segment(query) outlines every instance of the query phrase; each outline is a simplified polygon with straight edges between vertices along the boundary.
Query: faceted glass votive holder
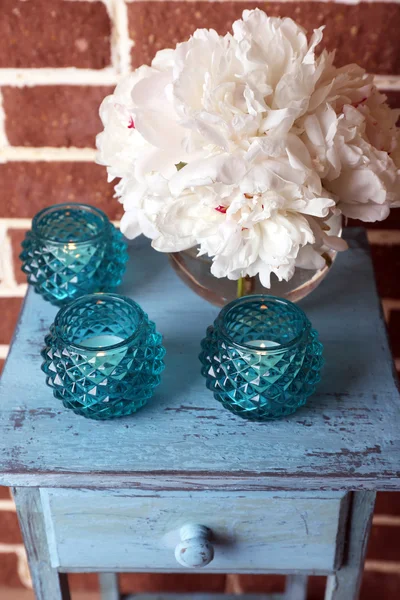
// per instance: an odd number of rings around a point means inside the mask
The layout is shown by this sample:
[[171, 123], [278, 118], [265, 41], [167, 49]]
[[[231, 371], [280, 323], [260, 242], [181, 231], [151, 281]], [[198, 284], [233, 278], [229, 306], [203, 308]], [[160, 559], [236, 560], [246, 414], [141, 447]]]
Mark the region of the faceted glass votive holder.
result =
[[44, 360], [41, 368], [46, 375], [46, 383], [53, 388], [53, 395], [76, 413], [94, 419], [108, 419], [132, 414], [145, 405], [160, 382], [160, 376], [164, 368], [163, 358], [165, 354], [161, 335], [156, 330], [155, 325], [136, 302], [116, 294], [93, 294], [77, 299], [59, 311], [45, 339], [46, 346], [41, 353]]
[[212, 391], [216, 400], [233, 413], [245, 419], [264, 421], [276, 419], [289, 415], [305, 404], [308, 397], [314, 392], [324, 361], [322, 356], [323, 346], [318, 340], [318, 336], [304, 312], [296, 305], [287, 300], [271, 296], [256, 295], [239, 298], [224, 307], [202, 341], [201, 364], [207, 387]]
[[101, 210], [85, 204], [71, 203], [55, 205], [41, 211], [34, 217], [31, 230], [26, 233], [20, 256], [22, 263], [22, 270], [27, 276], [28, 282], [46, 300], [56, 305], [62, 305], [85, 294], [101, 291], [113, 291], [121, 282], [128, 258], [127, 245], [120, 231], [116, 229]]

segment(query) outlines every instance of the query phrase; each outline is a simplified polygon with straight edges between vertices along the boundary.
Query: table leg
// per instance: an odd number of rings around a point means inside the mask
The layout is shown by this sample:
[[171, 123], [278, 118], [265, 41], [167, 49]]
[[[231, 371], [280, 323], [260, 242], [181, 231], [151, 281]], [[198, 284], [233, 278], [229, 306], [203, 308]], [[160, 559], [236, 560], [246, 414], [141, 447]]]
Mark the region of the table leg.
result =
[[336, 573], [328, 577], [327, 585], [325, 595], [325, 600], [357, 600], [359, 594], [363, 571], [366, 550], [371, 526], [376, 493], [367, 491], [353, 492], [349, 530], [347, 535], [344, 560], [343, 565]]
[[306, 600], [307, 594], [307, 587], [308, 579], [307, 575], [288, 575], [286, 578], [286, 584], [285, 591], [284, 600]]
[[70, 596], [67, 575], [59, 573], [51, 565], [44, 522], [39, 489], [19, 487], [13, 489], [13, 495], [15, 500], [18, 517], [24, 540], [36, 600], [70, 600]]
[[101, 596], [101, 600], [120, 600], [121, 596], [120, 595], [118, 579], [118, 575], [115, 573], [100, 573], [99, 577]]

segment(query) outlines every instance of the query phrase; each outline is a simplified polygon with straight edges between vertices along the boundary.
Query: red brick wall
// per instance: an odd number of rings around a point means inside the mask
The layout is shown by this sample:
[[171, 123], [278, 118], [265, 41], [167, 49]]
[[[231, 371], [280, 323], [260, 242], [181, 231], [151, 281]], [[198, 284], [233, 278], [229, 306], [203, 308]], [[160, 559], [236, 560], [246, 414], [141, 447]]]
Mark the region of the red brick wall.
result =
[[[0, 330], [0, 369], [4, 362], [26, 285], [18, 264], [19, 245], [33, 215], [44, 206], [70, 200], [89, 202], [103, 208], [114, 220], [120, 217], [120, 205], [114, 200], [112, 186], [107, 184], [105, 169], [94, 164], [94, 138], [100, 127], [98, 108], [101, 98], [112, 90], [120, 75], [151, 59], [157, 50], [185, 39], [198, 27], [213, 27], [223, 34], [244, 8], [261, 7], [271, 15], [291, 16], [310, 30], [325, 23], [325, 44], [331, 49], [338, 46], [337, 63], [358, 62], [375, 75], [378, 86], [388, 91], [391, 104], [400, 107], [400, 2], [362, 2], [358, 4], [333, 2], [182, 1], [67, 0], [1, 0], [0, 38], [0, 312], [3, 321]], [[380, 597], [390, 600], [400, 597], [400, 497], [396, 494], [381, 494], [378, 500], [362, 592], [362, 600]], [[383, 300], [394, 352], [400, 367], [400, 210], [387, 221], [369, 230], [380, 293]], [[241, 576], [144, 575], [121, 576], [124, 591], [268, 591], [279, 591], [284, 583], [281, 577]], [[13, 503], [6, 488], [0, 488], [0, 600], [6, 600], [10, 593], [6, 588], [30, 585], [28, 573]], [[96, 576], [74, 574], [71, 578], [75, 589], [96, 589]], [[308, 600], [322, 600], [323, 580], [312, 577]]]

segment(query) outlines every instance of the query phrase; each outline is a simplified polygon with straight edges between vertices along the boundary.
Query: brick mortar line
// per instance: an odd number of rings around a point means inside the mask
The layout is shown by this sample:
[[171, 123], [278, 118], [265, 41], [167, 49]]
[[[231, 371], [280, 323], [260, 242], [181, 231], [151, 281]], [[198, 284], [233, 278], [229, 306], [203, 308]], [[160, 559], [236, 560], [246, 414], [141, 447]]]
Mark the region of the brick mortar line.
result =
[[390, 318], [390, 315], [392, 310], [400, 310], [400, 299], [386, 298], [381, 298], [381, 301], [384, 314], [386, 323], [388, 323]]
[[[5, 358], [6, 360], [9, 350], [9, 345], [7, 344], [0, 344], [0, 359], [4, 360]], [[0, 511], [1, 509], [1, 502], [3, 501], [0, 501]]]
[[117, 85], [120, 75], [113, 67], [108, 67], [104, 69], [88, 69], [73, 67], [60, 68], [44, 67], [42, 68], [0, 68], [0, 86], [9, 86], [20, 87], [40, 85], [89, 85], [98, 86]]
[[0, 543], [0, 553], [14, 552], [24, 548], [23, 544], [8, 544]]
[[[26, 218], [0, 218], [0, 227], [4, 226], [8, 229], [28, 229], [31, 227], [32, 219]], [[73, 1], [77, 1], [75, 0], [70, 0]]]
[[236, 595], [240, 595], [243, 594], [243, 587], [240, 580], [240, 575], [232, 573], [226, 574], [225, 587], [224, 593], [228, 593]]
[[[130, 53], [128, 57], [124, 56], [125, 64], [120, 72], [113, 66], [102, 69], [87, 69], [74, 67], [56, 68], [51, 67], [35, 68], [0, 68], [0, 86], [20, 87], [42, 85], [101, 86], [116, 85], [120, 78], [121, 74], [128, 71], [130, 63]], [[379, 89], [385, 91], [400, 91], [400, 74], [384, 74], [386, 75], [374, 74], [374, 82]], [[129, 44], [134, 46], [134, 41], [128, 37], [125, 41], [125, 53]], [[86, 0], [64, 0], [67, 1], [88, 1]], [[219, 1], [223, 2], [227, 0], [207, 0], [210, 1]], [[164, 0], [148, 0], [151, 1], [166, 1]], [[400, 0], [396, 0], [399, 4]]]
[[119, 74], [126, 74], [130, 72], [131, 68], [131, 49], [135, 43], [129, 38], [129, 29], [127, 5], [124, 0], [101, 0], [106, 8], [112, 25], [111, 44], [111, 61], [115, 71]]
[[51, 162], [95, 162], [96, 150], [92, 148], [62, 147], [34, 147], [12, 146], [0, 148], [0, 163], [11, 162], [36, 162], [40, 161]]
[[3, 99], [3, 95], [0, 88], [0, 148], [9, 146], [9, 142], [7, 137], [5, 125], [6, 116], [4, 108]]
[[[18, 284], [15, 278], [15, 267], [13, 259], [12, 243], [8, 231], [10, 230], [5, 223], [0, 221], [0, 293], [0, 298], [20, 298], [25, 296], [27, 289], [27, 284]], [[0, 349], [0, 358], [5, 358], [2, 353]]]
[[29, 589], [32, 588], [32, 582], [30, 576], [29, 569], [27, 561], [26, 552], [23, 544], [0, 544], [0, 554], [11, 553], [15, 553], [17, 557], [17, 569], [19, 577], [23, 586]]
[[400, 574], [400, 562], [395, 561], [375, 560], [365, 560], [365, 571], [369, 571], [378, 572], [388, 574]]
[[373, 525], [376, 526], [400, 527], [400, 516], [381, 514], [376, 514], [373, 518]]
[[1, 281], [0, 290], [5, 290], [14, 291], [18, 285], [15, 279], [14, 272], [13, 261], [12, 244], [7, 229], [4, 224], [0, 224], [0, 245], [1, 249], [0, 260], [0, 277]]
[[0, 298], [24, 298], [26, 294], [28, 287], [28, 283], [20, 283], [18, 286], [11, 288], [0, 285]]
[[28, 284], [20, 284], [13, 288], [11, 288], [0, 285], [0, 298], [24, 298], [26, 294], [28, 288]]
[[0, 512], [3, 511], [12, 512], [16, 512], [16, 509], [14, 501], [11, 499], [7, 500], [0, 500]]
[[[8, 217], [2, 218], [0, 216], [0, 228], [2, 225], [7, 227], [7, 229], [18, 229], [16, 230], [25, 229], [30, 229], [32, 222], [32, 218], [6, 218]], [[119, 227], [121, 221], [117, 220], [110, 220], [115, 226]], [[85, 0], [69, 0], [72, 1], [87, 1]]]
[[[395, 74], [393, 75], [388, 74], [384, 75], [374, 74], [374, 83], [380, 90], [385, 91], [400, 91], [400, 75]], [[400, 3], [400, 0], [397, 1]]]
[[[39, 161], [58, 162], [95, 162], [96, 152], [96, 148], [60, 147], [44, 146], [40, 147], [24, 146], [0, 146], [0, 163], [9, 162], [35, 162]], [[368, 234], [371, 239], [376, 239], [382, 230], [370, 231]], [[382, 239], [373, 243], [389, 245], [400, 242], [392, 241], [385, 241]], [[390, 239], [394, 239], [395, 233], [389, 230], [385, 230]], [[0, 141], [1, 139], [1, 107], [0, 109]], [[81, 0], [67, 0], [70, 1], [83, 1]]]
[[400, 310], [400, 299], [388, 298], [382, 298], [382, 303], [390, 310]]
[[[117, 84], [121, 74], [113, 67], [109, 67], [102, 69], [88, 69], [73, 67], [56, 68], [50, 67], [44, 67], [42, 68], [0, 68], [0, 85], [4, 86], [8, 85], [18, 87], [41, 85], [110, 85]], [[400, 91], [400, 75], [397, 74], [389, 75], [374, 74], [374, 79], [375, 83], [379, 89], [389, 91]], [[67, 1], [88, 1], [86, 0], [64, 0]], [[164, 0], [148, 0], [151, 1], [166, 1]], [[223, 2], [227, 0], [214, 0]]]
[[383, 228], [381, 229], [371, 230], [367, 230], [367, 235], [369, 243], [373, 245], [384, 246], [391, 246], [400, 244], [400, 229], [388, 230]]

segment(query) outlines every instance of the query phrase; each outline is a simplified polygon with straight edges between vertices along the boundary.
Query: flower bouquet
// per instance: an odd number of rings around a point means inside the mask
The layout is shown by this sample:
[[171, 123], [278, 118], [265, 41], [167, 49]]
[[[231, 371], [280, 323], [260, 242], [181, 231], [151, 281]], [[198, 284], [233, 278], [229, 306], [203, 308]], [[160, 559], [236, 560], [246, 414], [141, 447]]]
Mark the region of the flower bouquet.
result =
[[323, 270], [330, 253], [346, 249], [346, 242], [340, 238], [340, 227], [331, 227], [342, 215], [367, 221], [384, 220], [392, 207], [400, 205], [400, 138], [396, 123], [400, 112], [389, 109], [385, 96], [374, 87], [372, 76], [355, 64], [339, 68], [334, 66], [334, 53], [315, 52], [323, 37], [323, 27], [316, 29], [309, 41], [304, 29], [289, 18], [272, 18], [257, 9], [244, 11], [242, 18], [233, 24], [233, 32], [222, 36], [211, 30], [200, 29], [187, 41], [157, 53], [150, 66], [142, 66], [121, 80], [113, 94], [105, 98], [99, 111], [105, 129], [97, 138], [98, 162], [107, 166], [109, 180], [120, 179], [114, 190], [125, 208], [120, 228], [129, 239], [142, 234], [152, 239], [152, 246], [157, 250], [170, 253], [195, 248], [198, 255], [208, 257], [213, 277], [239, 281], [239, 294], [243, 288], [243, 278], [258, 276], [263, 288], [271, 288], [271, 275], [281, 281], [289, 281], [297, 269]]

